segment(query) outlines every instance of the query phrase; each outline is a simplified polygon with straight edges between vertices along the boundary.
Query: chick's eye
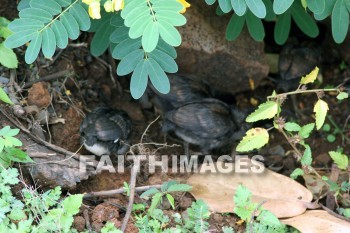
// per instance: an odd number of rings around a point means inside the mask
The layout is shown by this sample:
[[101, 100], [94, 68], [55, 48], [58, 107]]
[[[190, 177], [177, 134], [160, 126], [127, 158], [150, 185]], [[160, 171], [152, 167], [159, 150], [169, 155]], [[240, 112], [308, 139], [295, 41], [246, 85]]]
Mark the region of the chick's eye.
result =
[[113, 143], [117, 143], [119, 140], [119, 138], [118, 138], [114, 140]]

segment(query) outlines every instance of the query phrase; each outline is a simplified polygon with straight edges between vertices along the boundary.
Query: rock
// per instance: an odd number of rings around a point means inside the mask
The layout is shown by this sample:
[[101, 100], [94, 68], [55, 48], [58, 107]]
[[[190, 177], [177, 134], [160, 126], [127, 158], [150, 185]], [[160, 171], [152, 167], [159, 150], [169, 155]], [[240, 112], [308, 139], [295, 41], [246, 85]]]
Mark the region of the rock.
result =
[[231, 13], [226, 17], [220, 17], [215, 14], [215, 7], [206, 5], [204, 1], [191, 2], [191, 7], [186, 10], [187, 24], [179, 28], [182, 38], [182, 45], [177, 49], [178, 55], [177, 62], [181, 73], [192, 74], [204, 79], [213, 88], [220, 92], [234, 94], [243, 91], [250, 90], [249, 79], [253, 79], [256, 87], [261, 79], [267, 76], [269, 69], [264, 53], [264, 44], [260, 42], [255, 42], [250, 36], [247, 30], [243, 30], [240, 36], [234, 41], [228, 42], [225, 37], [226, 29]]
[[40, 109], [47, 107], [50, 103], [51, 102], [51, 98], [50, 94], [48, 90], [47, 84], [43, 82], [39, 82], [34, 84], [33, 84], [31, 88], [29, 89], [28, 94], [28, 104], [31, 105], [35, 105]]

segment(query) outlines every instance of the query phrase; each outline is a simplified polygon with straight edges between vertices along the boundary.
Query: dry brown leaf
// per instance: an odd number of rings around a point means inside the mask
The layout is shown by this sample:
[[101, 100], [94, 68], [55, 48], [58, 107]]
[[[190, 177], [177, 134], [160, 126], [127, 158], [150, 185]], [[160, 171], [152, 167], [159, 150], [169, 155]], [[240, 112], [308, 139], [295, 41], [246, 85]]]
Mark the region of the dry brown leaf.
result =
[[327, 191], [327, 187], [325, 181], [321, 179], [315, 175], [308, 174], [304, 174], [303, 177], [304, 178], [306, 187], [316, 196], [314, 197], [318, 197], [322, 194]]
[[322, 233], [346, 233], [350, 232], [350, 223], [335, 217], [323, 210], [313, 210], [311, 211], [307, 211], [303, 214], [289, 219], [281, 220], [282, 223], [292, 226], [297, 229], [303, 233], [315, 233], [313, 232]]
[[[204, 200], [209, 206], [211, 210], [219, 213], [232, 212], [234, 207], [233, 197], [239, 184], [242, 184], [252, 192], [252, 201], [259, 203], [266, 201], [263, 205], [264, 208], [269, 210], [275, 214], [279, 218], [291, 217], [299, 215], [305, 212], [306, 208], [305, 203], [310, 203], [312, 199], [312, 193], [303, 186], [290, 178], [265, 169], [263, 173], [235, 173], [235, 171], [226, 174], [222, 173], [193, 174], [188, 180], [188, 184], [194, 186], [191, 192], [195, 198]], [[219, 162], [214, 164], [217, 166], [224, 167], [223, 163]]]

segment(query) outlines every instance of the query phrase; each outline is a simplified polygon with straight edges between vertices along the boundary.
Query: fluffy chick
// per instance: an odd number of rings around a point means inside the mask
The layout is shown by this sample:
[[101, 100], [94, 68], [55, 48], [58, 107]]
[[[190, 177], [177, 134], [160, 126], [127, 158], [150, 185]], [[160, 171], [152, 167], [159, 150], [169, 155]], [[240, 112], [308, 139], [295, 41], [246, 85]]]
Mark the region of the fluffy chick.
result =
[[80, 126], [81, 143], [83, 143], [86, 149], [94, 154], [99, 156], [104, 155], [115, 154], [119, 155], [125, 153], [128, 147], [125, 143], [128, 139], [131, 129], [131, 122], [128, 116], [125, 112], [119, 110], [115, 110], [107, 107], [96, 107], [92, 112], [87, 114]]

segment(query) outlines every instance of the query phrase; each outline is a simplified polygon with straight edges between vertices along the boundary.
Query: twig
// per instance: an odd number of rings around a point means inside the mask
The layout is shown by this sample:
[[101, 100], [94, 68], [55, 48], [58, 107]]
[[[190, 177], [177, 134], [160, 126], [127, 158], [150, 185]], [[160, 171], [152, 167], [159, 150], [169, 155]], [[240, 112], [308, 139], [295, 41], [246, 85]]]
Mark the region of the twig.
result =
[[23, 87], [23, 89], [31, 87], [34, 84], [38, 82], [46, 81], [50, 81], [61, 78], [68, 76], [73, 74], [74, 72], [75, 71], [69, 69], [67, 70], [62, 71], [52, 74], [42, 77], [39, 79], [29, 82], [25, 83]]
[[[84, 200], [86, 198], [96, 197], [105, 196], [113, 196], [117, 194], [120, 194], [125, 193], [125, 189], [123, 188], [118, 188], [120, 189], [115, 189], [106, 191], [92, 192], [83, 195]], [[156, 188], [161, 188], [161, 185], [147, 185], [149, 186], [145, 186], [135, 187], [135, 192], [141, 192], [149, 190], [147, 189]]]
[[160, 114], [158, 117], [149, 124], [148, 125], [144, 131], [141, 137], [140, 143], [142, 143], [145, 135], [146, 135], [147, 132], [150, 126], [156, 122], [160, 117]]
[[88, 228], [89, 233], [92, 233], [92, 229], [91, 227], [90, 220], [89, 216], [88, 211], [86, 208], [83, 212], [84, 217], [86, 224], [87, 230]]
[[262, 201], [262, 202], [258, 204], [258, 205], [254, 210], [251, 216], [251, 221], [250, 219], [249, 225], [250, 233], [253, 233], [253, 226], [254, 218], [257, 213], [257, 212], [261, 206], [267, 202], [268, 201]]
[[330, 209], [325, 206], [321, 204], [320, 204], [322, 208], [323, 209], [329, 213], [331, 215], [342, 220], [344, 220], [348, 222], [350, 222], [350, 219], [336, 213]]
[[125, 232], [128, 222], [129, 219], [131, 214], [134, 201], [135, 194], [135, 190], [137, 174], [139, 170], [140, 166], [140, 161], [136, 162], [135, 162], [131, 170], [131, 175], [129, 187], [130, 188], [129, 203], [128, 202], [127, 210], [124, 217], [121, 229], [122, 232]]

